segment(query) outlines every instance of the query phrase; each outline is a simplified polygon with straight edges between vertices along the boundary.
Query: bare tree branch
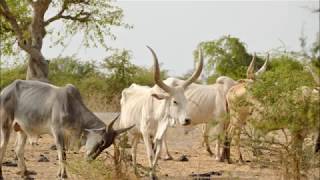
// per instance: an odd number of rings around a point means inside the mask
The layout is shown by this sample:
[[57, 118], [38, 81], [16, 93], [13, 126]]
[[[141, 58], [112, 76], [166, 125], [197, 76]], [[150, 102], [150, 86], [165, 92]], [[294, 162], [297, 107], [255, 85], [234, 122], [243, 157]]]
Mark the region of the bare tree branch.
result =
[[76, 15], [73, 16], [69, 15], [62, 15], [61, 18], [64, 19], [76, 21], [82, 22], [86, 22], [90, 20], [91, 13], [87, 12], [86, 13], [83, 9], [81, 12]]
[[57, 14], [50, 18], [46, 21], [45, 22], [45, 26], [46, 26], [55, 21], [61, 19], [74, 20], [72, 21], [86, 22], [90, 20], [91, 19], [89, 19], [92, 14], [92, 13], [84, 11], [83, 9], [78, 13], [77, 14], [72, 16], [73, 15], [63, 15], [63, 14], [68, 8], [68, 7], [71, 3], [74, 4], [80, 4], [80, 3], [84, 4], [88, 4], [88, 2], [87, 1], [83, 1], [79, 0], [81, 1], [64, 1], [64, 3], [62, 5], [61, 9]]
[[92, 14], [91, 12], [87, 12], [83, 9], [78, 13], [75, 15], [63, 15], [63, 14], [68, 8], [71, 4], [78, 4], [89, 5], [89, 1], [87, 0], [65, 0], [62, 5], [60, 11], [55, 15], [50, 18], [46, 21], [45, 22], [45, 26], [46, 26], [55, 21], [61, 19], [73, 20], [74, 21], [85, 22], [89, 21], [89, 19]]
[[50, 23], [55, 21], [61, 18], [62, 14], [64, 13], [67, 8], [68, 10], [69, 1], [65, 0], [62, 5], [61, 9], [57, 14], [50, 18], [46, 21], [45, 22], [45, 26], [49, 25]]

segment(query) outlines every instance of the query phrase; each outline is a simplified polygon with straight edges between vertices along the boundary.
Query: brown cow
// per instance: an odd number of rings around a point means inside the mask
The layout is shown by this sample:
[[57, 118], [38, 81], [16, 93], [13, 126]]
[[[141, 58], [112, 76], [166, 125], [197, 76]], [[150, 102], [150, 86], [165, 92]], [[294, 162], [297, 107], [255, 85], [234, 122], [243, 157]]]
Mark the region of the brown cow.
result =
[[[228, 108], [230, 119], [227, 129], [226, 139], [225, 144], [220, 161], [224, 161], [225, 157], [230, 163], [230, 151], [229, 147], [231, 138], [234, 137], [237, 154], [240, 162], [243, 162], [242, 156], [240, 150], [240, 133], [242, 128], [246, 123], [249, 116], [253, 116], [254, 117], [259, 116], [259, 113], [262, 109], [262, 105], [254, 98], [247, 92], [247, 87], [251, 85], [258, 76], [265, 72], [268, 60], [269, 60], [269, 54], [267, 57], [265, 62], [261, 68], [254, 74], [254, 67], [256, 56], [254, 53], [253, 58], [247, 70], [247, 79], [242, 79], [238, 81], [239, 83], [234, 86], [230, 88], [226, 96]], [[246, 101], [245, 105], [238, 106], [237, 103], [239, 103], [242, 99]]]

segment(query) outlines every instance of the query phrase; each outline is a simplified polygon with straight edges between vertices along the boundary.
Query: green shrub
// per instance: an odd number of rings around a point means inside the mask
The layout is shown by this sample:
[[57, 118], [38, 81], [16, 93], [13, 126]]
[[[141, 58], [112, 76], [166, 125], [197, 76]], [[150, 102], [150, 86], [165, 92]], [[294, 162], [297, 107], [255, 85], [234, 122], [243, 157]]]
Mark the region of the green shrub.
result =
[[[262, 119], [251, 120], [254, 127], [264, 133], [261, 139], [261, 148], [268, 151], [276, 155], [275, 160], [271, 164], [275, 166], [280, 165], [286, 173], [286, 178], [300, 179], [303, 173], [308, 174], [308, 171], [314, 162], [306, 160], [316, 156], [313, 153], [309, 154], [305, 154], [302, 152], [311, 152], [310, 149], [311, 146], [306, 144], [306, 139], [312, 137], [314, 132], [320, 128], [320, 123], [319, 94], [312, 93], [312, 89], [316, 86], [310, 73], [306, 71], [300, 62], [288, 56], [282, 56], [272, 60], [268, 70], [249, 88], [249, 92], [263, 105], [263, 110], [261, 113]], [[287, 130], [286, 141], [282, 141], [278, 139], [269, 140], [267, 134], [270, 132], [278, 129]]]

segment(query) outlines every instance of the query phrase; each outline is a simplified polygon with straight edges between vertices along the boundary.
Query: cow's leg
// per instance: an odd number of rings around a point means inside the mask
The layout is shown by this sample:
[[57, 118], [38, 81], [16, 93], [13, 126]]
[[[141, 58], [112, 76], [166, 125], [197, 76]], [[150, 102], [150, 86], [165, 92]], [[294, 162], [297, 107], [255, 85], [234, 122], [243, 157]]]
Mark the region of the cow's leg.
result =
[[240, 134], [241, 130], [238, 126], [235, 130], [235, 139], [234, 137], [235, 142], [236, 152], [239, 162], [242, 163], [244, 162], [242, 156], [240, 148]]
[[131, 151], [133, 164], [135, 174], [139, 173], [137, 172], [136, 159], [137, 147], [139, 140], [140, 137], [138, 136], [134, 136], [132, 140], [132, 147]]
[[63, 133], [59, 132], [55, 132], [54, 135], [56, 145], [58, 154], [59, 164], [59, 168], [57, 176], [62, 179], [67, 178], [66, 167], [66, 157], [64, 144], [64, 140]]
[[163, 147], [164, 151], [164, 156], [162, 156], [163, 158], [163, 160], [172, 160], [173, 159], [169, 152], [167, 144], [167, 140], [165, 135], [163, 138], [164, 138], [162, 142]]
[[148, 158], [149, 166], [151, 169], [150, 175], [153, 179], [154, 175], [154, 174], [152, 170], [152, 164], [154, 157], [154, 152], [152, 148], [152, 143], [150, 137], [148, 133], [144, 133], [142, 134], [146, 149]]
[[221, 156], [220, 147], [221, 142], [220, 138], [218, 138], [216, 139], [215, 154], [215, 160], [219, 161]]
[[[2, 114], [3, 113], [5, 112], [0, 112], [1, 114], [0, 115], [0, 180], [3, 179], [2, 170], [2, 161], [4, 157], [7, 146], [10, 136], [12, 122], [9, 120], [8, 120], [6, 116]], [[1, 111], [1, 108], [0, 110]]]
[[155, 177], [155, 170], [159, 156], [161, 152], [162, 143], [163, 143], [161, 139], [157, 138], [156, 137], [154, 142], [155, 146], [155, 157], [154, 157], [152, 165], [151, 170], [152, 179], [155, 179], [156, 175]]
[[163, 138], [165, 138], [165, 134], [168, 127], [168, 123], [160, 123], [158, 126], [155, 136], [154, 141], [153, 141], [155, 145], [155, 155], [152, 163], [151, 170], [151, 175], [152, 179], [154, 179], [156, 178], [155, 174], [155, 170], [159, 156], [160, 155], [163, 142]]
[[22, 131], [18, 131], [17, 134], [15, 148], [15, 152], [18, 159], [18, 167], [20, 170], [19, 174], [23, 177], [27, 176], [27, 170], [24, 158], [24, 148], [26, 143], [27, 137], [27, 135]]
[[220, 161], [221, 157], [221, 142], [223, 141], [222, 138], [224, 138], [226, 136], [225, 127], [225, 123], [222, 121], [218, 123], [215, 127], [216, 138], [215, 155], [215, 160]]
[[210, 147], [209, 140], [209, 135], [210, 125], [208, 125], [207, 123], [203, 125], [203, 144], [205, 145], [206, 149], [206, 150], [209, 154], [211, 157], [213, 154]]
[[252, 132], [253, 142], [252, 146], [253, 148], [253, 155], [256, 156], [262, 155], [262, 151], [259, 148], [260, 136], [259, 131], [256, 131], [258, 130], [252, 127], [253, 128]]
[[223, 162], [225, 161], [226, 158], [229, 164], [232, 163], [230, 157], [230, 150], [231, 138], [230, 138], [227, 136], [225, 136], [223, 144], [222, 153], [220, 157], [220, 160], [218, 161]]
[[208, 137], [205, 136], [205, 133], [207, 126], [208, 125], [204, 124], [202, 126], [202, 134], [203, 140], [202, 138], [201, 146], [204, 147], [205, 146], [205, 142]]

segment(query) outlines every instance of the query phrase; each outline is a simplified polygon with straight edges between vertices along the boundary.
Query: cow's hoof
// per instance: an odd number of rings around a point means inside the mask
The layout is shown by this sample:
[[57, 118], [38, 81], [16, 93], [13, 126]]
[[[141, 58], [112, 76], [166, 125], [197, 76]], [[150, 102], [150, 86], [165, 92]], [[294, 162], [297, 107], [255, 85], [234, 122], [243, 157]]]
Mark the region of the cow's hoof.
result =
[[58, 179], [67, 179], [68, 178], [67, 173], [63, 172], [65, 173], [59, 173], [57, 176]]
[[215, 157], [215, 161], [219, 162], [223, 162], [224, 160], [224, 159], [217, 156]]
[[57, 177], [59, 180], [68, 179], [68, 176], [67, 175], [63, 175], [61, 176], [57, 176]]
[[57, 149], [56, 145], [51, 145], [50, 150], [57, 150]]
[[211, 150], [212, 149], [208, 149], [206, 150], [209, 156], [213, 156], [213, 154]]
[[181, 155], [177, 160], [177, 161], [181, 161], [184, 162], [189, 161], [189, 160], [186, 155]]
[[17, 174], [21, 176], [23, 178], [28, 175], [27, 171], [18, 171]]
[[216, 161], [221, 162], [225, 162], [226, 160], [228, 164], [232, 164], [233, 163], [231, 159], [226, 158], [222, 157], [221, 157]]
[[167, 156], [162, 159], [165, 161], [173, 160], [172, 156]]
[[26, 171], [19, 171], [16, 173], [22, 177], [22, 178], [26, 179], [30, 178], [27, 176], [34, 175], [38, 174], [34, 171], [24, 170]]
[[158, 178], [154, 173], [150, 173], [150, 180], [158, 180]]
[[17, 163], [14, 161], [7, 161], [2, 163], [3, 166], [12, 167], [17, 167]]
[[238, 160], [237, 163], [237, 164], [242, 165], [246, 163], [242, 160]]

